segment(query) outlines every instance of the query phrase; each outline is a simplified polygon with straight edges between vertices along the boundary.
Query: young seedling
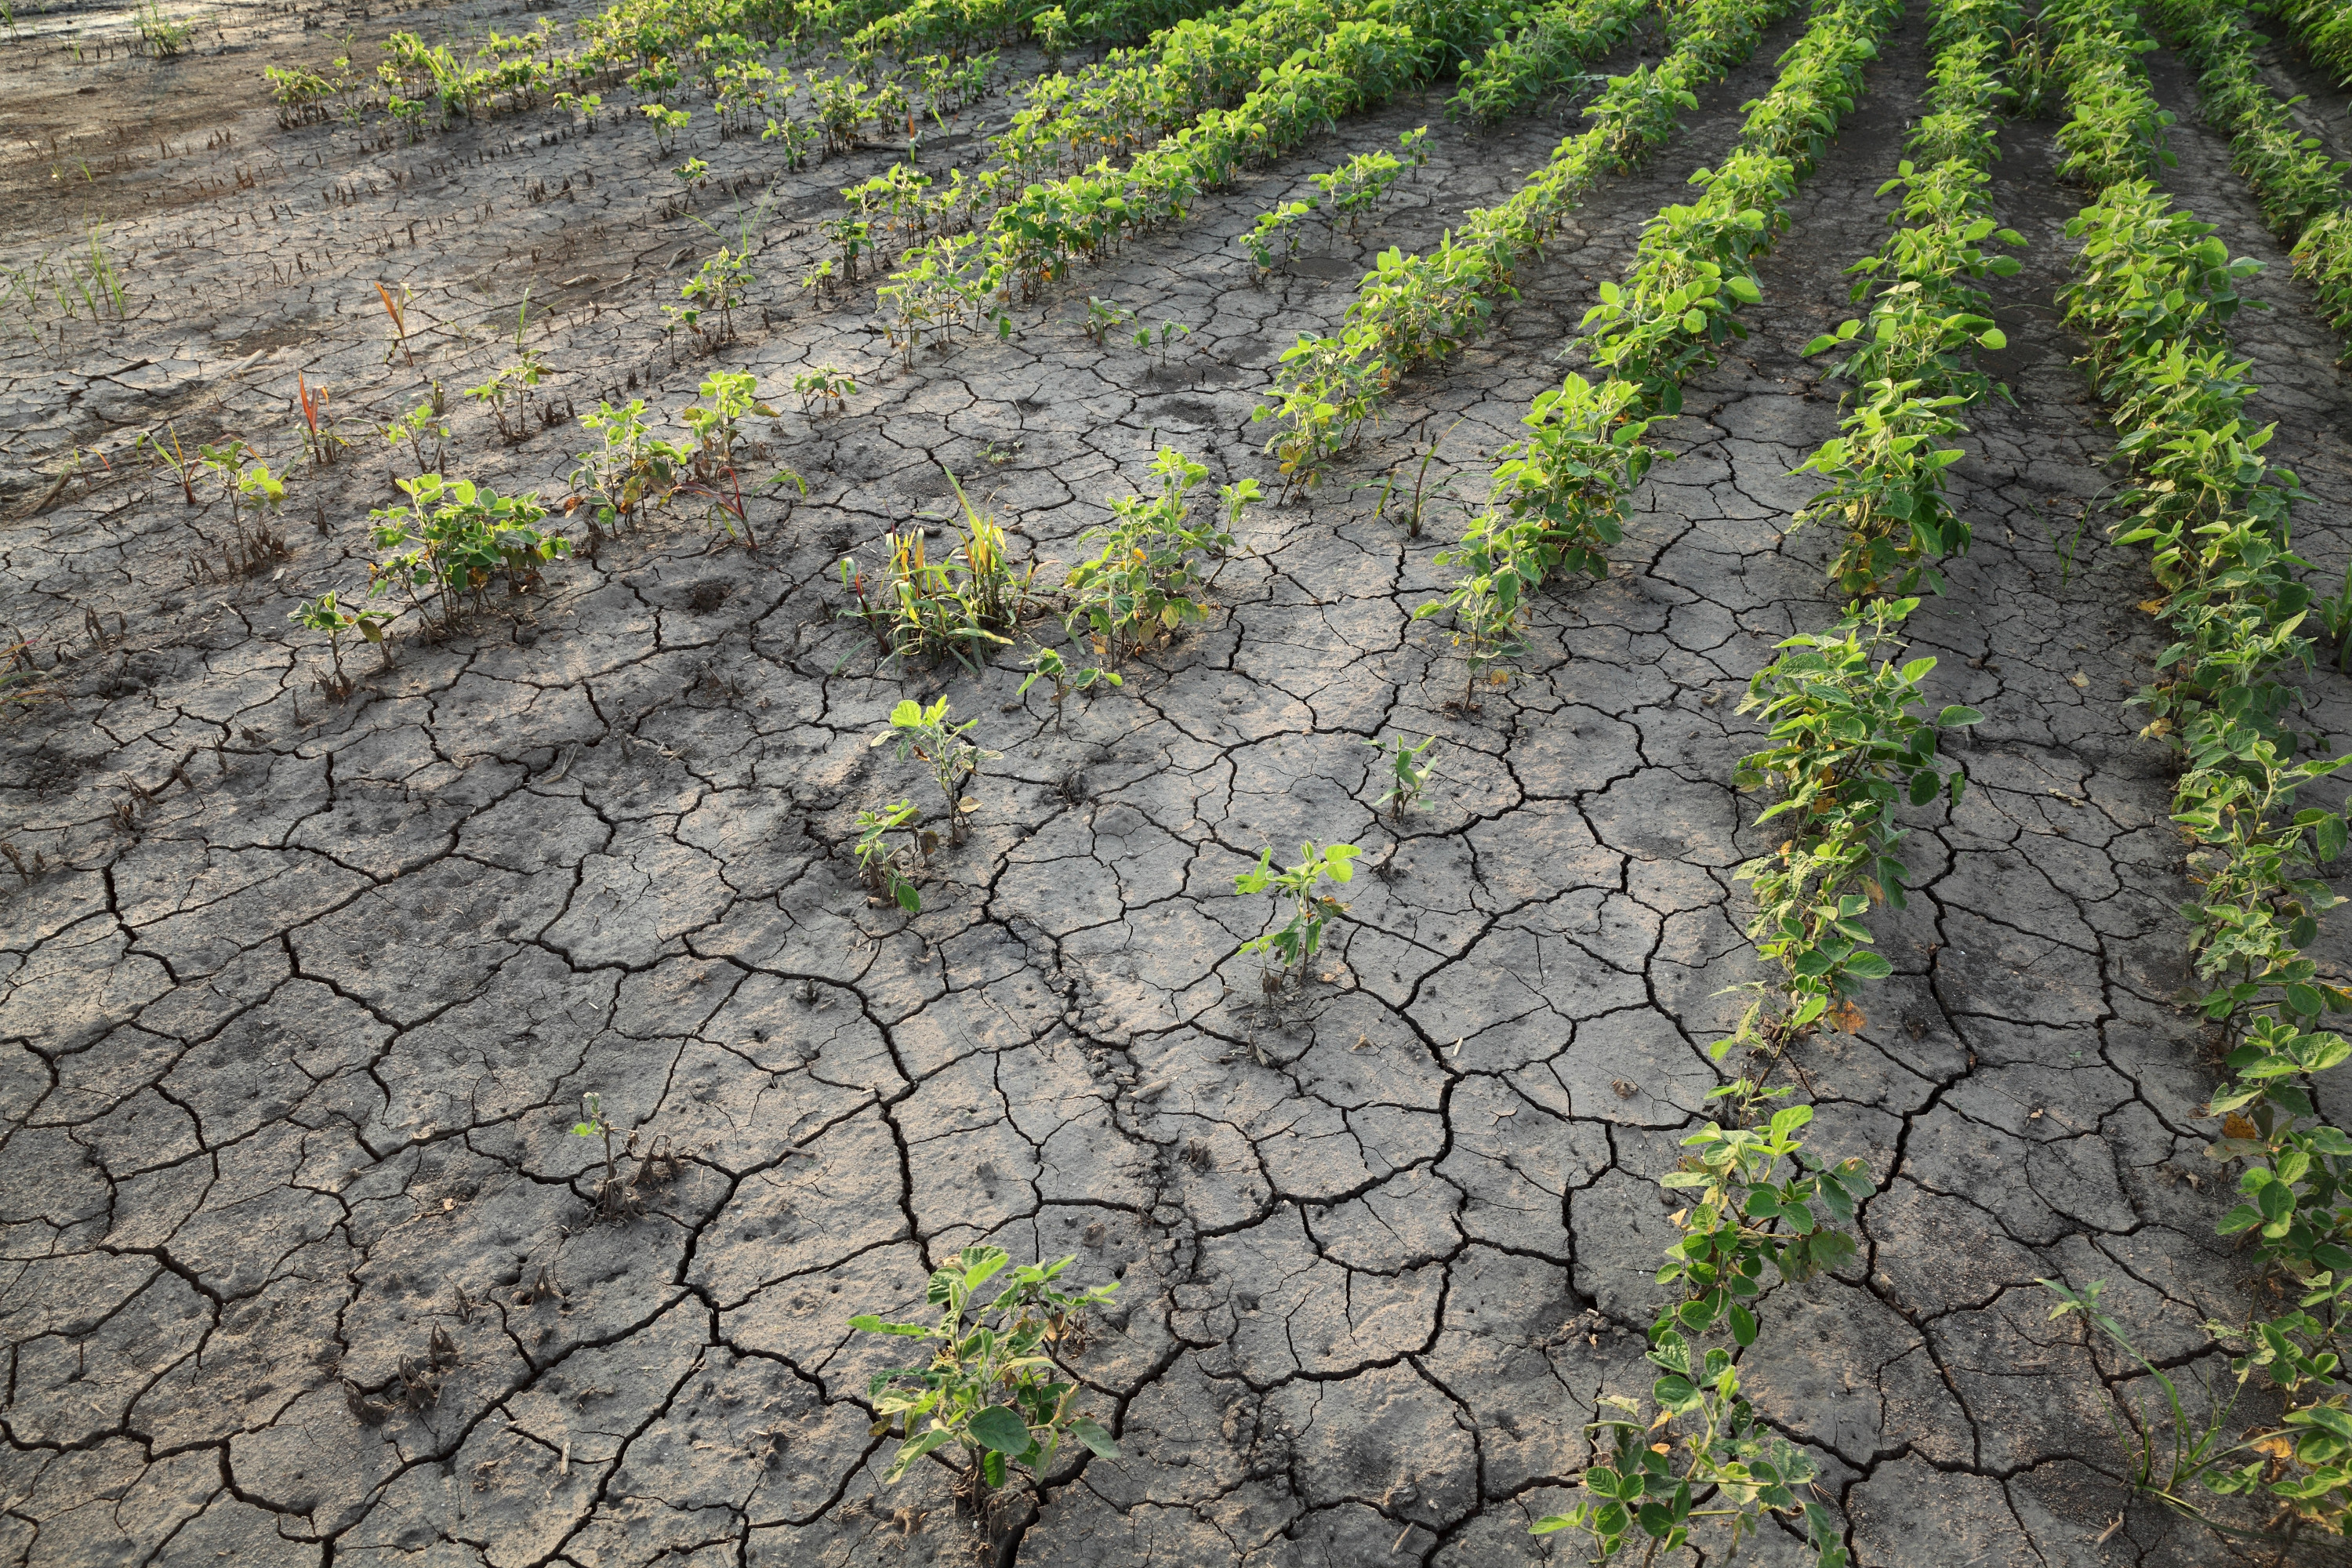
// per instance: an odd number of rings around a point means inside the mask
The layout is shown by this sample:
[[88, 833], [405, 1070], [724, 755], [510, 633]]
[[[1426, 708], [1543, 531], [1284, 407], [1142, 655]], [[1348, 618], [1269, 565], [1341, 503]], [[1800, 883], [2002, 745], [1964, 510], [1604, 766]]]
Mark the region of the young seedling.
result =
[[1408, 746], [1401, 734], [1391, 737], [1387, 746], [1376, 739], [1360, 742], [1389, 762], [1390, 785], [1376, 802], [1376, 809], [1388, 809], [1394, 819], [1402, 821], [1406, 811], [1418, 805], [1434, 769], [1425, 754], [1437, 743], [1436, 736], [1428, 737], [1417, 746]]
[[847, 398], [856, 395], [858, 388], [849, 373], [836, 366], [820, 365], [793, 373], [791, 390], [802, 399], [803, 411], [807, 414], [823, 402], [831, 405], [826, 412], [837, 414], [845, 411]]
[[514, 339], [517, 359], [496, 374], [489, 382], [467, 390], [467, 398], [486, 405], [493, 416], [502, 438], [509, 444], [518, 444], [528, 438], [531, 433], [528, 398], [529, 390], [540, 384], [543, 374], [541, 352], [525, 345], [530, 290], [526, 289], [520, 307]]
[[[1164, 369], [1171, 342], [1190, 336], [1192, 329], [1188, 325], [1170, 321], [1163, 321], [1157, 331], [1158, 355], [1160, 363]], [[1139, 352], [1150, 353], [1153, 348], [1154, 334], [1149, 328], [1134, 332], [1133, 340]]]
[[778, 141], [782, 142], [787, 172], [798, 172], [806, 165], [811, 149], [821, 140], [822, 133], [815, 126], [788, 117], [782, 120], [769, 119], [762, 135], [762, 141]]
[[1074, 690], [1084, 691], [1101, 682], [1115, 687], [1123, 686], [1123, 679], [1115, 672], [1091, 667], [1071, 671], [1059, 650], [1041, 647], [1031, 660], [1031, 669], [1015, 694], [1023, 697], [1038, 679], [1050, 679], [1054, 685], [1053, 704], [1057, 730], [1064, 724], [1066, 698]]
[[916, 848], [919, 848], [926, 858], [936, 844], [936, 836], [926, 832], [915, 836], [915, 848], [890, 844], [887, 835], [904, 827], [915, 835], [909, 825], [917, 811], [911, 801], [902, 800], [880, 811], [860, 810], [854, 821], [858, 837], [853, 848], [861, 879], [880, 899], [887, 899], [909, 914], [920, 913], [920, 899], [912, 878], [918, 865]]
[[642, 105], [640, 110], [653, 124], [656, 137], [657, 154], [666, 156], [672, 152], [679, 137], [691, 121], [691, 110], [671, 110], [658, 103]]
[[[451, 431], [440, 410], [441, 399], [437, 396], [421, 403], [405, 416], [388, 424], [383, 430], [384, 439], [395, 449], [404, 445], [408, 447], [419, 473], [442, 470], [446, 462], [446, 445]], [[436, 442], [436, 457], [428, 463], [423, 456], [422, 442], [429, 437]]]
[[924, 761], [948, 805], [950, 819], [950, 842], [960, 844], [967, 837], [967, 818], [978, 810], [981, 803], [964, 793], [982, 763], [1002, 755], [980, 747], [966, 737], [978, 721], [975, 718], [956, 725], [948, 722], [949, 702], [944, 697], [926, 707], [911, 700], [901, 700], [891, 711], [888, 729], [874, 737], [868, 744], [877, 746], [896, 738], [900, 758]]
[[307, 629], [324, 633], [329, 637], [334, 677], [329, 689], [339, 700], [350, 693], [353, 683], [346, 677], [340, 658], [341, 637], [354, 632], [383, 648], [384, 642], [383, 631], [390, 617], [372, 612], [360, 612], [340, 603], [337, 592], [331, 590], [289, 612], [288, 620]]
[[1114, 300], [1090, 296], [1087, 300], [1087, 316], [1081, 328], [1097, 347], [1107, 346], [1108, 335], [1135, 319], [1135, 312], [1123, 307]]
[[643, 1210], [633, 1183], [625, 1181], [618, 1173], [613, 1139], [619, 1127], [605, 1114], [599, 1094], [592, 1090], [582, 1096], [583, 1119], [571, 1129], [575, 1136], [601, 1138], [605, 1173], [599, 1186], [593, 1205], [599, 1216], [618, 1220]]
[[984, 1308], [973, 1299], [982, 1286], [1005, 1269], [1010, 1258], [1001, 1247], [975, 1246], [931, 1275], [926, 1300], [942, 1312], [937, 1325], [894, 1322], [866, 1313], [849, 1321], [856, 1330], [916, 1339], [932, 1352], [924, 1365], [877, 1373], [868, 1385], [880, 1432], [895, 1426], [902, 1440], [883, 1479], [895, 1484], [922, 1458], [954, 1444], [963, 1454], [971, 1501], [984, 1514], [985, 1490], [1004, 1486], [1012, 1464], [1043, 1480], [1063, 1442], [1074, 1438], [1097, 1456], [1116, 1458], [1120, 1451], [1108, 1430], [1075, 1407], [1080, 1390], [1053, 1358], [1082, 1342], [1086, 1309], [1107, 1301], [1118, 1287], [1114, 1281], [1078, 1293], [1057, 1290], [1052, 1283], [1075, 1259], [1017, 1267], [1010, 1280]]
[[1307, 962], [1320, 951], [1328, 920], [1345, 911], [1347, 905], [1320, 889], [1324, 879], [1342, 885], [1353, 879], [1352, 861], [1362, 853], [1360, 847], [1345, 845], [1318, 846], [1302, 843], [1300, 862], [1286, 868], [1275, 868], [1271, 846], [1263, 849], [1255, 868], [1235, 878], [1237, 897], [1272, 890], [1277, 901], [1274, 918], [1285, 922], [1242, 945], [1242, 954], [1272, 952], [1298, 977], [1303, 977]]
[[[754, 278], [746, 251], [730, 250], [723, 247], [702, 263], [694, 277], [680, 289], [684, 305], [662, 307], [673, 331], [681, 325], [694, 332], [713, 349], [734, 339], [731, 313], [745, 300]], [[721, 317], [719, 330], [715, 333], [703, 324], [704, 312], [715, 307]]]
[[152, 432], [142, 433], [135, 444], [145, 446], [153, 452], [158, 462], [171, 472], [182, 487], [186, 504], [193, 506], [199, 504], [194, 487], [194, 479], [196, 463], [186, 458], [173, 426], [166, 426], [166, 433], [170, 437], [170, 449], [166, 450], [162, 439]]

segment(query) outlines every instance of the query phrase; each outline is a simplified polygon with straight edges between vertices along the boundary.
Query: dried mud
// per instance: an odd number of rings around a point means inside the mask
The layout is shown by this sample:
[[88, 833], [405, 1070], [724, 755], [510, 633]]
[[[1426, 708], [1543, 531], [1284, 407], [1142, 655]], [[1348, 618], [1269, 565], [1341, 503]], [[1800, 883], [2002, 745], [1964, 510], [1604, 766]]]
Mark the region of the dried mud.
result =
[[[1870, 97], [1802, 192], [1750, 339], [1689, 389], [1618, 571], [1542, 606], [1533, 656], [1476, 713], [1447, 707], [1460, 667], [1409, 612], [1436, 590], [1433, 556], [1642, 222], [1729, 142], [1794, 23], [1711, 95], [1651, 170], [1599, 191], [1479, 347], [1422, 374], [1384, 426], [1321, 488], [1260, 509], [1205, 629], [1059, 720], [1013, 669], [879, 669], [831, 573], [887, 529], [943, 515], [944, 466], [988, 497], [1038, 560], [1064, 559], [1160, 445], [1268, 475], [1248, 419], [1281, 348], [1338, 320], [1355, 274], [1389, 244], [1417, 247], [1547, 155], [1562, 113], [1472, 135], [1435, 92], [1348, 124], [1021, 312], [1011, 343], [967, 342], [902, 370], [870, 321], [870, 294], [822, 306], [793, 297], [835, 185], [887, 165], [885, 149], [787, 175], [756, 140], [710, 142], [698, 217], [662, 219], [669, 161], [641, 129], [528, 116], [378, 148], [373, 131], [278, 130], [261, 97], [260, 64], [317, 38], [257, 25], [233, 144], [173, 179], [260, 170], [251, 186], [123, 205], [152, 170], [110, 174], [110, 244], [136, 255], [129, 323], [7, 342], [0, 620], [68, 658], [45, 677], [50, 699], [0, 732], [0, 822], [41, 868], [0, 893], [0, 1551], [10, 1562], [166, 1564], [963, 1563], [1026, 1565], [1569, 1561], [1526, 1527], [1559, 1506], [1601, 1394], [1645, 1390], [1641, 1329], [1655, 1305], [1668, 1195], [1656, 1185], [1719, 1077], [1705, 1048], [1751, 976], [1736, 866], [1762, 845], [1732, 764], [1757, 735], [1736, 699], [1779, 638], [1832, 619], [1823, 534], [1786, 531], [1809, 492], [1788, 470], [1835, 427], [1809, 338], [1848, 314], [1843, 270], [1874, 247], [1925, 68], [1916, 5], [1870, 79]], [[1813, 1146], [1874, 1171], [1855, 1268], [1779, 1289], [1745, 1377], [1762, 1408], [1827, 1467], [1859, 1564], [2209, 1563], [2227, 1554], [2132, 1501], [2108, 1420], [2123, 1368], [2049, 1319], [2036, 1280], [2090, 1279], [2151, 1354], [2210, 1366], [2205, 1321], [2254, 1306], [2242, 1260], [2212, 1234], [2224, 1201], [2195, 1121], [2215, 1042], [2179, 1002], [2183, 847], [2167, 821], [2170, 763], [2123, 704], [2161, 645], [2133, 550], [2107, 546], [2094, 501], [2111, 435], [2072, 367], [2053, 297], [2076, 201], [2053, 176], [2051, 127], [2010, 128], [1996, 193], [2027, 268], [2000, 289], [2015, 396], [1973, 415], [1958, 474], [1977, 542], [1914, 621], [1937, 700], [1982, 708], [1957, 810], [1921, 815], [1906, 845], [1917, 892], [1876, 921], [1896, 974], [1795, 1062], [1819, 1110]], [[582, 410], [631, 386], [673, 411], [714, 363], [757, 372], [772, 396], [796, 367], [837, 362], [865, 388], [834, 416], [787, 411], [771, 453], [813, 492], [741, 550], [684, 524], [548, 573], [545, 590], [320, 692], [325, 653], [285, 623], [299, 597], [365, 581], [366, 510], [392, 498], [366, 423], [494, 369], [529, 284], [547, 392]], [[1067, 1466], [983, 1542], [956, 1513], [944, 1470], [883, 1489], [865, 1379], [890, 1351], [845, 1321], [919, 1306], [926, 1270], [958, 1247], [1075, 1254], [1076, 1278], [1121, 1283], [1077, 1363], [1126, 1453]], [[2331, 573], [2351, 559], [2347, 398], [2320, 328], [2169, 56], [2156, 79], [2181, 115], [2173, 188], [2235, 247], [2270, 264], [2239, 322], [2301, 474], [2300, 540]], [[920, 780], [867, 743], [890, 704], [941, 692], [1003, 753], [912, 920], [872, 907], [845, 853], [851, 816]], [[299, 372], [359, 443], [291, 487], [286, 557], [252, 578], [189, 581], [225, 519], [129, 447], [164, 420], [289, 458]], [[1425, 122], [1436, 150], [1362, 240], [1255, 288], [1234, 237], [1310, 174]], [[1277, 1009], [1237, 950], [1263, 911], [1231, 893], [1261, 845], [1344, 839], [1365, 847], [1334, 949]], [[656, 309], [735, 216], [768, 203], [755, 324], [715, 359], [672, 358]], [[457, 407], [455, 468], [500, 489], [561, 493], [577, 426], [510, 447]], [[578, 1097], [601, 1094], [644, 1159], [635, 1218], [600, 1224]], [[1426, 808], [1391, 822], [1360, 742], [1399, 731], [1442, 738]], [[1165, 367], [1079, 331], [1088, 293], [1193, 330]], [[1434, 439], [1423, 537], [1375, 511], [1377, 483]], [[373, 283], [412, 287], [416, 373], [388, 353]], [[131, 116], [180, 63], [98, 75], [107, 112]], [[2311, 683], [2316, 720], [2345, 733], [2341, 679]], [[70, 241], [54, 208], [8, 263]]]

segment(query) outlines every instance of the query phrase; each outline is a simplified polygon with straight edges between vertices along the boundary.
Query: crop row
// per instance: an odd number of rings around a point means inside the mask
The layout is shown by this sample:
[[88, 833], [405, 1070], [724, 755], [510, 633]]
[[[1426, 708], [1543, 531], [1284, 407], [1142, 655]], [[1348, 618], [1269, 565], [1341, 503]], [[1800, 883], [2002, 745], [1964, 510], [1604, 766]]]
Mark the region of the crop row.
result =
[[2257, 8], [2276, 16], [2285, 22], [2312, 58], [2323, 66], [2339, 84], [2352, 84], [2352, 10], [2346, 9], [2338, 0], [2270, 0]]
[[409, 32], [393, 32], [373, 77], [354, 70], [348, 57], [336, 60], [331, 76], [297, 68], [264, 68], [281, 123], [290, 127], [378, 107], [420, 132], [429, 109], [436, 124], [522, 111], [566, 99], [593, 113], [597, 100], [582, 96], [625, 85], [643, 96], [661, 95], [689, 82], [723, 106], [761, 57], [786, 47], [800, 53], [835, 39], [855, 73], [871, 82], [885, 54], [905, 58], [926, 47], [960, 60], [978, 45], [1035, 38], [1054, 56], [1076, 45], [1138, 39], [1207, 7], [1194, 0], [1112, 0], [1085, 8], [1077, 18], [1026, 0], [841, 0], [803, 5], [792, 0], [625, 0], [574, 25], [568, 48], [550, 18], [511, 37], [492, 31], [479, 47], [465, 53]]
[[[1680, 408], [1679, 382], [1710, 362], [1716, 343], [1743, 332], [1735, 308], [1761, 300], [1753, 267], [1787, 223], [1786, 203], [1859, 91], [1862, 67], [1897, 10], [1888, 0], [1824, 0], [1807, 33], [1783, 56], [1781, 78], [1751, 107], [1742, 142], [1718, 170], [1698, 170], [1691, 179], [1706, 190], [1696, 204], [1668, 205], [1649, 221], [1624, 283], [1605, 283], [1586, 321], [1586, 353], [1607, 374], [1597, 384], [1576, 374], [1539, 397], [1525, 422], [1530, 435], [1502, 452], [1489, 486], [1491, 505], [1473, 519], [1461, 543], [1438, 558], [1457, 575], [1447, 594], [1416, 613], [1451, 616], [1454, 637], [1475, 676], [1519, 651], [1528, 611], [1544, 583], [1563, 573], [1606, 574], [1606, 549], [1620, 540], [1631, 493], [1656, 457], [1643, 439], [1652, 417]], [[1288, 415], [1294, 426], [1329, 423], [1318, 408], [1306, 406]]]
[[[2084, 246], [2061, 302], [2090, 349], [2086, 367], [2124, 436], [2115, 454], [2135, 472], [2119, 542], [2147, 544], [2160, 595], [2147, 605], [2172, 631], [2152, 684], [2136, 698], [2180, 756], [2172, 815], [2189, 837], [2194, 897], [2183, 907], [2205, 1015], [2230, 1031], [2229, 1074], [2202, 1111], [2222, 1122], [2208, 1157], [2238, 1169], [2242, 1203], [2221, 1222], [2221, 1233], [2250, 1241], [2261, 1270], [2295, 1306], [2244, 1325], [2207, 1324], [2232, 1351], [2233, 1390], [2218, 1384], [2194, 1410], [2169, 1373], [2144, 1358], [2098, 1302], [2103, 1281], [2060, 1292], [2060, 1312], [2079, 1312], [2140, 1365], [2169, 1409], [2135, 1410], [2137, 1482], [2193, 1518], [2210, 1518], [2198, 1492], [2253, 1500], [2285, 1552], [2303, 1531], [2341, 1536], [2352, 1520], [2352, 1387], [2340, 1364], [2352, 1280], [2352, 1137], [2319, 1114], [2308, 1079], [2352, 1055], [2352, 1043], [2322, 1021], [2352, 1007], [2352, 990], [2322, 976], [2303, 952], [2337, 897], [2317, 873], [2347, 846], [2345, 817], [2297, 801], [2300, 790], [2351, 763], [2295, 731], [2296, 676], [2311, 668], [2314, 642], [2302, 631], [2315, 605], [2289, 534], [2299, 482], [2262, 457], [2271, 433], [2246, 418], [2252, 386], [2226, 331], [2256, 261], [2231, 258], [2210, 226], [2175, 207], [2152, 177], [2169, 157], [2141, 57], [2153, 44], [2130, 0], [2050, 0], [2043, 16], [2060, 33], [2059, 66], [2074, 118], [2062, 134], [2073, 172], [2095, 195], [2068, 229]], [[2273, 1385], [2284, 1407], [2277, 1427], [2235, 1434], [2231, 1410], [2256, 1377]]]
[[966, 235], [939, 235], [908, 249], [877, 296], [896, 341], [912, 353], [925, 338], [994, 316], [1000, 333], [1010, 333], [1002, 306], [1065, 274], [1076, 261], [1108, 255], [1129, 237], [1181, 220], [1198, 194], [1228, 182], [1239, 170], [1286, 153], [1346, 114], [1381, 100], [1426, 75], [1441, 44], [1440, 36], [1375, 18], [1391, 13], [1387, 0], [1356, 10], [1315, 0], [1266, 0], [1257, 16], [1284, 18], [1311, 31], [1318, 41], [1252, 71], [1257, 85], [1231, 108], [1210, 108], [1120, 170], [1101, 160], [1082, 174], [1027, 185], [995, 208], [982, 226]]
[[[2210, 0], [2161, 0], [2149, 10], [2198, 69], [2201, 116], [2231, 136], [2234, 165], [2252, 185], [2273, 230], [2293, 247], [2294, 269], [2312, 286], [2331, 325], [2352, 338], [2352, 209], [2344, 174], [2352, 165], [2327, 157], [2318, 138], [2304, 133], [2294, 122], [2290, 106], [2263, 80], [2253, 55], [2260, 39], [2237, 6]], [[2336, 68], [2352, 77], [2352, 13], [2342, 13], [2315, 45], [2315, 54], [2326, 36], [2338, 36], [2344, 57]]]
[[[1512, 279], [1521, 262], [1538, 251], [1606, 172], [1625, 172], [1675, 132], [1679, 110], [1696, 106], [1694, 93], [1747, 58], [1766, 26], [1788, 9], [1790, 0], [1689, 0], [1668, 21], [1677, 47], [1656, 65], [1612, 79], [1583, 114], [1596, 123], [1566, 142], [1504, 204], [1468, 212], [1460, 229], [1445, 232], [1433, 252], [1407, 257], [1391, 247], [1363, 279], [1340, 334], [1302, 337], [1284, 356], [1272, 401], [1259, 415], [1282, 422], [1271, 448], [1286, 472], [1311, 478], [1315, 466], [1350, 444], [1399, 379], [1421, 363], [1447, 356], [1482, 334], [1496, 307], [1513, 293]], [[1606, 13], [1588, 16], [1598, 47]]]

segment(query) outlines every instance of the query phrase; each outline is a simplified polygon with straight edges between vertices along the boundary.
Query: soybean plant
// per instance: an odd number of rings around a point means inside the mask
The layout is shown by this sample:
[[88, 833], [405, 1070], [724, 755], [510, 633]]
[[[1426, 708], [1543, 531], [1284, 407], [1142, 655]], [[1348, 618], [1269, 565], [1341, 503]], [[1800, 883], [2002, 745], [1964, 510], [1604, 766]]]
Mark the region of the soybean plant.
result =
[[868, 744], [877, 746], [897, 740], [900, 759], [913, 758], [926, 763], [949, 807], [950, 841], [961, 844], [967, 836], [966, 817], [979, 809], [980, 802], [963, 793], [982, 763], [1001, 757], [968, 739], [969, 731], [978, 724], [976, 718], [955, 725], [948, 721], [949, 701], [942, 697], [927, 707], [908, 699], [897, 704], [889, 717], [889, 729], [873, 737]]
[[870, 1381], [868, 1396], [878, 1418], [877, 1433], [896, 1427], [901, 1442], [883, 1479], [895, 1484], [920, 1458], [952, 1444], [961, 1450], [974, 1504], [1007, 1481], [1010, 1465], [1019, 1465], [1042, 1480], [1063, 1443], [1073, 1437], [1096, 1455], [1115, 1458], [1120, 1451], [1107, 1429], [1076, 1407], [1081, 1392], [1053, 1357], [1083, 1342], [1083, 1314], [1116, 1291], [1116, 1281], [1068, 1293], [1052, 1283], [1075, 1259], [1015, 1267], [1009, 1282], [983, 1307], [973, 1299], [982, 1286], [1006, 1268], [1010, 1257], [999, 1247], [974, 1247], [931, 1275], [925, 1300], [941, 1311], [937, 1324], [890, 1322], [870, 1313], [850, 1319], [853, 1329], [917, 1340], [930, 1352], [925, 1364], [877, 1373]]
[[1352, 861], [1362, 853], [1360, 847], [1342, 844], [1324, 847], [1302, 843], [1300, 862], [1283, 869], [1273, 867], [1273, 848], [1265, 847], [1255, 868], [1235, 878], [1237, 897], [1272, 890], [1277, 901], [1274, 919], [1287, 917], [1278, 929], [1271, 929], [1242, 945], [1241, 953], [1276, 953], [1284, 964], [1303, 974], [1307, 961], [1319, 952], [1328, 921], [1346, 910], [1346, 905], [1320, 889], [1324, 880], [1345, 885], [1353, 879]]

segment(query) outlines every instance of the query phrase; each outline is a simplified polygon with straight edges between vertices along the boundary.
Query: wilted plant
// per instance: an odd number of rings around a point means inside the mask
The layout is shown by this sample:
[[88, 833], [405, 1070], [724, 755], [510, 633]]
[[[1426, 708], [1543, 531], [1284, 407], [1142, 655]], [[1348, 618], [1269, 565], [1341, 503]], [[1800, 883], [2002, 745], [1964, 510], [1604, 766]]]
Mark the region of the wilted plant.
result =
[[1353, 879], [1352, 861], [1362, 853], [1358, 847], [1344, 845], [1323, 847], [1302, 843], [1300, 862], [1284, 869], [1273, 867], [1273, 848], [1265, 847], [1255, 868], [1235, 878], [1237, 897], [1272, 890], [1277, 901], [1275, 918], [1284, 922], [1244, 943], [1240, 950], [1243, 954], [1273, 952], [1285, 965], [1302, 974], [1308, 961], [1319, 952], [1328, 921], [1345, 910], [1346, 905], [1320, 889], [1324, 880], [1344, 885]]
[[620, 1129], [604, 1111], [600, 1094], [591, 1090], [582, 1096], [583, 1120], [573, 1125], [571, 1131], [576, 1136], [602, 1139], [604, 1172], [593, 1203], [599, 1216], [619, 1220], [642, 1210], [633, 1181], [625, 1180], [618, 1172], [613, 1140]]
[[310, 387], [304, 375], [298, 372], [297, 410], [300, 419], [300, 434], [306, 454], [317, 467], [331, 466], [338, 450], [349, 443], [333, 429], [332, 422], [326, 411], [330, 395], [324, 387], [314, 389]]
[[[411, 369], [415, 368], [413, 355], [409, 348], [404, 318], [405, 301], [410, 296], [410, 290], [404, 285], [402, 301], [395, 301], [388, 289], [380, 281], [375, 284], [384, 310], [394, 329], [394, 342]], [[389, 363], [392, 352], [388, 348], [384, 362]]]
[[1003, 1487], [1013, 1464], [1043, 1479], [1063, 1443], [1073, 1437], [1097, 1455], [1115, 1458], [1120, 1451], [1106, 1429], [1075, 1407], [1081, 1391], [1054, 1360], [1055, 1350], [1078, 1340], [1085, 1310], [1111, 1298], [1116, 1281], [1075, 1293], [1055, 1289], [1053, 1282], [1075, 1259], [1014, 1268], [1011, 1279], [984, 1308], [974, 1301], [975, 1292], [1007, 1268], [1010, 1257], [1000, 1247], [965, 1248], [951, 1266], [933, 1272], [925, 1300], [941, 1312], [937, 1325], [887, 1321], [870, 1313], [851, 1319], [853, 1329], [923, 1341], [933, 1352], [926, 1364], [877, 1373], [868, 1385], [881, 1431], [895, 1426], [902, 1440], [883, 1479], [894, 1484], [921, 1458], [953, 1444], [984, 1489]]

